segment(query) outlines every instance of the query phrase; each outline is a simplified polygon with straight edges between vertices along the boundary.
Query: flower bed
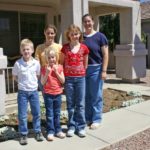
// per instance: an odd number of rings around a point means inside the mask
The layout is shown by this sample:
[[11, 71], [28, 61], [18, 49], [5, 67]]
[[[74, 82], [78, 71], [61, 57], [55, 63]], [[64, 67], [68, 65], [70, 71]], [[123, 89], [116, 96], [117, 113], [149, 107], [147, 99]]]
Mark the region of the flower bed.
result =
[[[146, 100], [150, 100], [150, 97], [146, 96], [142, 96], [139, 92], [126, 92], [110, 89], [105, 89], [104, 92], [104, 106], [103, 111], [104, 113], [107, 112], [124, 107], [132, 105], [137, 103], [142, 102]], [[17, 115], [18, 114], [14, 113], [7, 116], [0, 117], [0, 141], [2, 141], [12, 139], [18, 137], [18, 122]], [[61, 124], [66, 124], [67, 120], [66, 102], [64, 100], [62, 104], [61, 120]], [[41, 124], [44, 129], [46, 125], [45, 116], [45, 110], [44, 105], [45, 104], [41, 103], [41, 115], [42, 117]], [[29, 110], [28, 117], [28, 128], [31, 129], [32, 129], [32, 116]]]

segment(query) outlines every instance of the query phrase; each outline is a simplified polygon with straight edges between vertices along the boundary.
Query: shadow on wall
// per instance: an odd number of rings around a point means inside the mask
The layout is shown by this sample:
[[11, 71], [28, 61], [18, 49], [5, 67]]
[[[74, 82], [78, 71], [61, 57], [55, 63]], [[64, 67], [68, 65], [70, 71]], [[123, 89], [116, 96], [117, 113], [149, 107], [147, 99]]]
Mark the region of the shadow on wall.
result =
[[150, 68], [150, 44], [149, 45], [149, 49], [148, 47], [148, 43], [150, 43], [150, 38], [148, 40], [148, 35], [147, 34], [143, 34], [142, 32], [141, 37], [140, 39], [139, 36], [136, 34], [134, 41], [135, 45], [136, 43], [140, 45], [137, 45], [137, 47], [135, 47], [135, 50], [140, 50], [147, 51], [146, 54], [144, 52], [143, 54], [145, 54], [146, 59], [146, 68]]
[[109, 58], [108, 69], [115, 69], [115, 57], [112, 51], [109, 51]]

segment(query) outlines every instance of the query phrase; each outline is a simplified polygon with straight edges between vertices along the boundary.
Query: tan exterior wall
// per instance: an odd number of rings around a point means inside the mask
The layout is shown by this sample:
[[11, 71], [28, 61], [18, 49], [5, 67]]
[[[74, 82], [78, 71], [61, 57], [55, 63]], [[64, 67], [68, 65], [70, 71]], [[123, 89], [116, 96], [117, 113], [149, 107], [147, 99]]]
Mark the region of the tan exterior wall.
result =
[[7, 3], [5, 3], [7, 4], [3, 3], [1, 4], [0, 5], [0, 10], [11, 11], [27, 12], [34, 13], [40, 13], [47, 14], [47, 22], [52, 23], [53, 23], [53, 16], [57, 14], [57, 12], [55, 12], [53, 8], [49, 7], [34, 6], [26, 5], [11, 4]]

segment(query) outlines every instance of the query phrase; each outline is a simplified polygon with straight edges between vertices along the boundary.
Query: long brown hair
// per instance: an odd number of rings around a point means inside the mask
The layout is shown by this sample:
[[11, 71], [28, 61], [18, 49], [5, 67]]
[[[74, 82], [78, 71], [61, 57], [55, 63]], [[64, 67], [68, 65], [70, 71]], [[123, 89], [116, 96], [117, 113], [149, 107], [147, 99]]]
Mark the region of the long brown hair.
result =
[[50, 28], [54, 30], [55, 34], [57, 33], [57, 29], [54, 25], [50, 24], [47, 24], [44, 29], [44, 32], [46, 32], [46, 30]]

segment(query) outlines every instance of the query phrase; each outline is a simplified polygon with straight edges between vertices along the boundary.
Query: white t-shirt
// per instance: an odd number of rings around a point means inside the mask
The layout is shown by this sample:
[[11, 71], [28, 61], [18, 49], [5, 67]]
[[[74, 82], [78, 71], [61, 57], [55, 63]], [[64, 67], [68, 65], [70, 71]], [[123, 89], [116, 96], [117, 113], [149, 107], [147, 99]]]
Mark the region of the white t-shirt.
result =
[[21, 59], [17, 60], [13, 68], [12, 73], [15, 77], [16, 75], [18, 79], [18, 88], [19, 90], [28, 91], [33, 91], [37, 90], [38, 86], [38, 80], [37, 75], [40, 75], [40, 66], [39, 61], [38, 61], [33, 58], [30, 61], [26, 62], [22, 59], [24, 58], [19, 58]]

